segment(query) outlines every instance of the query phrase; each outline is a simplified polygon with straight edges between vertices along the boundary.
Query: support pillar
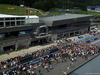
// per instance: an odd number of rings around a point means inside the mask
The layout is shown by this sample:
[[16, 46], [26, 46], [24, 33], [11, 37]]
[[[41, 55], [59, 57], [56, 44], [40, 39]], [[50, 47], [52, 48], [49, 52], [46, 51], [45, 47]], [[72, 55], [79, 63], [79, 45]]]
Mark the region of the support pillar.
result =
[[68, 32], [68, 37], [70, 37], [70, 32]]
[[80, 30], [79, 31], [79, 35], [81, 35]]
[[1, 47], [0, 50], [1, 48], [0, 53], [4, 53], [3, 45], [0, 46]]
[[74, 37], [75, 35], [75, 30], [74, 32]]
[[28, 46], [30, 46], [31, 42], [29, 38], [28, 42]]
[[18, 43], [16, 41], [15, 47], [15, 51], [19, 50], [18, 49]]

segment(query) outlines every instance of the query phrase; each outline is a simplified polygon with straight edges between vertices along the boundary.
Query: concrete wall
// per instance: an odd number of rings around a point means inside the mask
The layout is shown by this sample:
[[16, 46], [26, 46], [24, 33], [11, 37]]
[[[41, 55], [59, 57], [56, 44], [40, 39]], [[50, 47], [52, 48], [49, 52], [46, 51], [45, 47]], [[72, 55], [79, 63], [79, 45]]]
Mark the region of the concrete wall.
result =
[[87, 32], [88, 32], [88, 28], [83, 28], [85, 29], [80, 29], [80, 33], [83, 34]]
[[53, 40], [51, 41], [57, 40], [57, 34], [52, 34], [51, 40]]
[[28, 46], [32, 43], [30, 43], [30, 39], [23, 39], [25, 40], [21, 40], [10, 42], [1, 44], [0, 47], [0, 51], [1, 53], [4, 52], [4, 47], [5, 47], [9, 46], [14, 45], [16, 51], [17, 50], [21, 47], [20, 46], [26, 47], [24, 46]]

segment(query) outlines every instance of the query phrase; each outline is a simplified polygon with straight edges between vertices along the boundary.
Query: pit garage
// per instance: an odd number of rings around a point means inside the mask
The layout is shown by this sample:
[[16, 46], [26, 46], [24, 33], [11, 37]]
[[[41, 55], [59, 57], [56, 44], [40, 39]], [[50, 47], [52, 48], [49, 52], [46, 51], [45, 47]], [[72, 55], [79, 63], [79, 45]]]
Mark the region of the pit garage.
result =
[[15, 45], [13, 45], [9, 46], [3, 47], [4, 52], [14, 51], [15, 49]]

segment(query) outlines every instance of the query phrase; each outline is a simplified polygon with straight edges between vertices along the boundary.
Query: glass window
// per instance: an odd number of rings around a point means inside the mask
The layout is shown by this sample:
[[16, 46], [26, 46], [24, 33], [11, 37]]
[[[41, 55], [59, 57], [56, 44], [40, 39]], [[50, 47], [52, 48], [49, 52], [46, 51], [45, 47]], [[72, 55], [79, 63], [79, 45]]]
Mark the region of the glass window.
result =
[[17, 20], [17, 25], [21, 25], [19, 20], [18, 22]]
[[21, 20], [24, 20], [26, 18], [22, 17]]
[[6, 22], [6, 27], [9, 27], [10, 26], [10, 22]]
[[20, 20], [20, 18], [16, 18], [16, 20]]
[[5, 20], [10, 20], [10, 18], [5, 18]]
[[43, 27], [39, 29], [39, 33], [46, 33], [47, 28], [45, 27]]
[[15, 22], [13, 20], [11, 23], [11, 26], [15, 26]]
[[4, 38], [5, 36], [5, 34], [0, 34], [0, 38]]
[[0, 27], [4, 27], [4, 22], [0, 22]]
[[11, 20], [15, 20], [15, 18], [11, 18]]
[[25, 25], [25, 21], [21, 21], [21, 25]]
[[2, 18], [0, 18], [0, 21], [5, 20]]
[[25, 31], [20, 31], [19, 34], [26, 34]]

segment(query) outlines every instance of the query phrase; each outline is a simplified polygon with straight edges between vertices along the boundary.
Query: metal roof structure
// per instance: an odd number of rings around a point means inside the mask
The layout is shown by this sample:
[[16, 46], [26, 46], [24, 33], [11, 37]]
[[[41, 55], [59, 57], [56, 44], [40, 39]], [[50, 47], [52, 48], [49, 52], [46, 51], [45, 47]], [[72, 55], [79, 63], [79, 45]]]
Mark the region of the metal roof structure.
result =
[[17, 15], [19, 16], [15, 15], [11, 15], [5, 14], [0, 14], [0, 18], [4, 18], [15, 17], [24, 17], [26, 16], [21, 16]]
[[[61, 23], [65, 24], [73, 22], [77, 21], [84, 18], [86, 19], [87, 18], [94, 17], [92, 15], [88, 15], [74, 14], [60, 14], [62, 15], [58, 15], [48, 16], [40, 17], [40, 21], [45, 22], [45, 24], [49, 26], [58, 25]], [[58, 23], [58, 21], [59, 21], [59, 22]], [[69, 22], [69, 21], [70, 21], [71, 22]]]
[[0, 18], [9, 18], [14, 17], [12, 18], [16, 17], [20, 17], [31, 18], [39, 18], [39, 17], [35, 15], [29, 16], [25, 16], [13, 15], [4, 14], [0, 14]]
[[27, 18], [40, 18], [38, 16], [34, 15], [32, 16], [24, 16]]

